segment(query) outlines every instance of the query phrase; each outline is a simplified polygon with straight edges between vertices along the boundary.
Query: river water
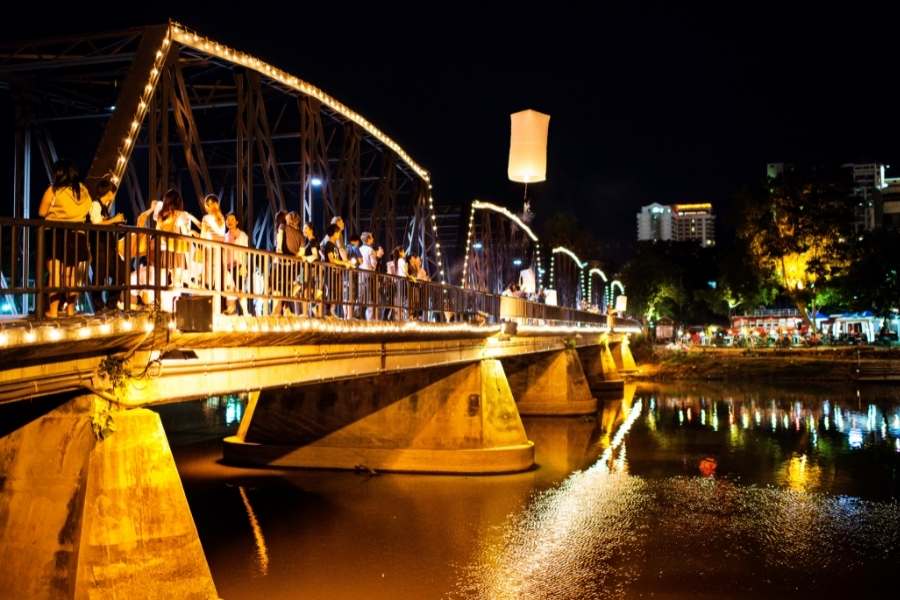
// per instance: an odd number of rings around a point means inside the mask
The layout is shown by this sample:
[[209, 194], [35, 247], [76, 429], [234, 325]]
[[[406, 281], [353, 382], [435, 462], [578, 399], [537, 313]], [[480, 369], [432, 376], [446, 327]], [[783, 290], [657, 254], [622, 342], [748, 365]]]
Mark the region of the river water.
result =
[[221, 464], [219, 438], [235, 429], [244, 407], [241, 398], [221, 398], [160, 408], [196, 523], [220, 595], [227, 600], [250, 598], [376, 599], [383, 598], [832, 598], [895, 597], [900, 569], [900, 388], [825, 389], [697, 384], [659, 387], [628, 386], [624, 398], [605, 402], [595, 418], [525, 418], [526, 431], [536, 445], [538, 467], [526, 473], [499, 476], [438, 476], [239, 468]]

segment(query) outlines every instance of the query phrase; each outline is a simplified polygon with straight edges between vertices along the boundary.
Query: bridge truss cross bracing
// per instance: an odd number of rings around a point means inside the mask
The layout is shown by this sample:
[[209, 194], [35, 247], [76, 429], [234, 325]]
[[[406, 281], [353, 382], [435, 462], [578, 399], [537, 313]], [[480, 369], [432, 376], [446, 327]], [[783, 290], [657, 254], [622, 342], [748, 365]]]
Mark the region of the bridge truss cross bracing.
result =
[[[200, 213], [202, 199], [208, 192], [219, 195], [224, 211], [235, 211], [259, 248], [271, 244], [273, 215], [280, 210], [296, 210], [320, 234], [334, 215], [344, 216], [347, 232], [374, 231], [377, 243], [389, 251], [395, 244], [422, 255], [431, 278], [445, 282], [446, 273], [429, 173], [396, 142], [361, 115], [321, 89], [254, 56], [213, 40], [172, 21], [167, 24], [101, 34], [34, 41], [0, 48], [0, 91], [8, 92], [16, 113], [13, 217], [31, 218], [42, 186], [48, 183], [52, 163], [59, 157], [70, 157], [86, 172], [89, 189], [105, 176], [119, 184], [119, 209], [134, 216], [171, 186], [182, 192], [188, 211]], [[27, 244], [20, 239], [24, 262]]]

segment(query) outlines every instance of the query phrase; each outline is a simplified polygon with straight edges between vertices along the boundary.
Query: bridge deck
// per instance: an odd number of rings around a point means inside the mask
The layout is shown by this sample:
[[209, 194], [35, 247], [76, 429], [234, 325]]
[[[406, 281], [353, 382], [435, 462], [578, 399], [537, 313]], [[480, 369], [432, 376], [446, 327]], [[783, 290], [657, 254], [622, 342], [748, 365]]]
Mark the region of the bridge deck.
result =
[[62, 319], [52, 325], [20, 321], [4, 329], [0, 358], [0, 402], [20, 400], [35, 396], [84, 389], [109, 390], [103, 362], [109, 356], [126, 358], [128, 372], [140, 374], [120, 396], [120, 402], [135, 406], [288, 385], [362, 376], [555, 350], [573, 342], [578, 346], [600, 344], [605, 333], [618, 340], [630, 328], [623, 324], [610, 333], [605, 326], [579, 326], [518, 324], [513, 335], [503, 333], [504, 325], [452, 323], [390, 322], [316, 319], [300, 317], [218, 317], [214, 332], [184, 332], [169, 327], [166, 321], [155, 323], [148, 314], [138, 313], [101, 319], [77, 318]]

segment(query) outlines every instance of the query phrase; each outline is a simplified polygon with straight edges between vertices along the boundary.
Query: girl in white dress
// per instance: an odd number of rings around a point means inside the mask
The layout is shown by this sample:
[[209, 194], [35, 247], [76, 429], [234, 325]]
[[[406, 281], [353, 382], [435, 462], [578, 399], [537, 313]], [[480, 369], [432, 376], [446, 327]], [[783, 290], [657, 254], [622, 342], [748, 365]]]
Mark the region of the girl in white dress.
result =
[[[200, 229], [201, 229], [200, 238], [215, 241], [224, 241], [226, 232], [225, 218], [221, 210], [218, 196], [209, 193], [204, 200], [204, 208], [206, 212], [201, 222]], [[217, 275], [221, 270], [220, 247], [206, 246], [199, 251], [194, 253], [195, 260], [191, 268], [196, 279], [202, 276], [203, 284], [208, 288], [212, 288], [216, 285]]]

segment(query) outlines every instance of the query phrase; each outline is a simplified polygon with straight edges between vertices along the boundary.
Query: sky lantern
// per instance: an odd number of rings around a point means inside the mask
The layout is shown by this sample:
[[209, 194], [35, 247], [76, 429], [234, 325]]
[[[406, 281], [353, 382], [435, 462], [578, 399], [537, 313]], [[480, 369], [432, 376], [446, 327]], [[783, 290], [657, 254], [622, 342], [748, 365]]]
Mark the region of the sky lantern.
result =
[[508, 169], [508, 178], [512, 181], [526, 184], [544, 181], [546, 177], [547, 149], [547, 140], [550, 116], [530, 109], [511, 114], [511, 126], [510, 147]]

